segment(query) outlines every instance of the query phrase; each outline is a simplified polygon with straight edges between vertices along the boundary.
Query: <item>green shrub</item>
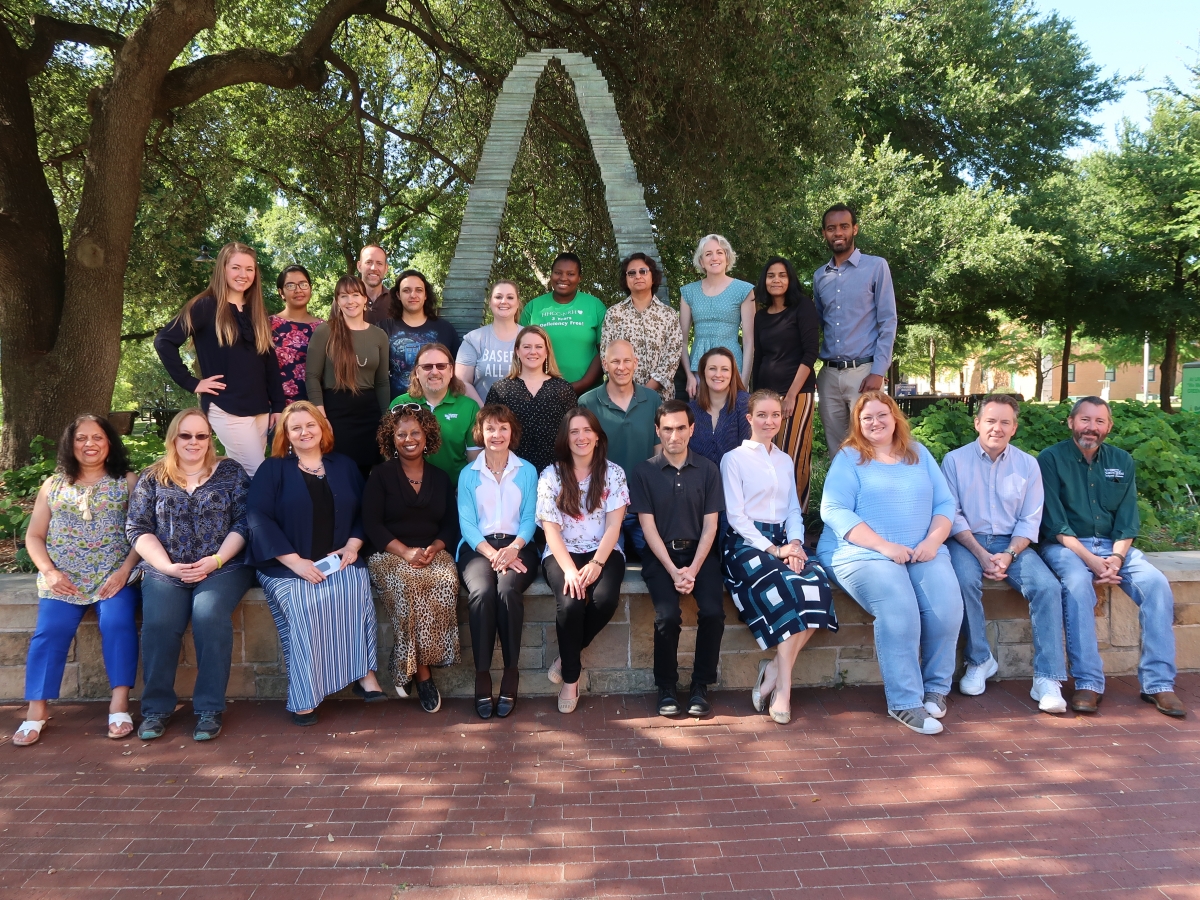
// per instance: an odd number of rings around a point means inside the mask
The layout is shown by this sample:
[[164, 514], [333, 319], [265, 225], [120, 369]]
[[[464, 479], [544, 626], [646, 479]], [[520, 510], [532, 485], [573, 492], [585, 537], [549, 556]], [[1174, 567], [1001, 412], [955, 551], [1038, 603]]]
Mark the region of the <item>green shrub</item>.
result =
[[950, 400], [942, 400], [924, 410], [912, 420], [912, 430], [914, 438], [926, 447], [940, 463], [947, 453], [976, 439], [977, 435], [974, 429], [972, 417], [963, 403]]

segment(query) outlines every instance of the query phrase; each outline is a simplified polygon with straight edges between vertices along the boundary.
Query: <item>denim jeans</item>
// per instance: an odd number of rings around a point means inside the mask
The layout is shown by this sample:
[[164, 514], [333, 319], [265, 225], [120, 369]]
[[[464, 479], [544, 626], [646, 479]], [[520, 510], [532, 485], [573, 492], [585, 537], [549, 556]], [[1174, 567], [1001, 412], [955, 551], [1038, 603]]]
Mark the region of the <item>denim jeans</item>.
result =
[[191, 621], [196, 655], [197, 675], [192, 698], [193, 710], [197, 713], [225, 711], [225, 695], [230, 673], [233, 638], [231, 615], [245, 593], [255, 582], [254, 569], [249, 566], [239, 566], [210, 576], [194, 585], [181, 585], [147, 575], [142, 584], [143, 607], [142, 650], [145, 683], [141, 700], [142, 715], [168, 716], [173, 712], [177, 701], [175, 682], [183, 634]]
[[[1066, 680], [1066, 663], [1064, 647], [1062, 588], [1057, 578], [1033, 550], [1027, 548], [1010, 563], [1005, 583], [1019, 591], [1029, 604], [1034, 653], [1033, 662], [1034, 676], [1061, 682]], [[991, 654], [985, 633], [985, 619], [982, 601], [983, 589], [981, 564], [966, 546], [951, 538], [947, 543], [964, 602], [963, 634], [965, 638], [965, 658], [969, 665], [983, 665]], [[973, 536], [991, 554], [1001, 552], [1011, 544], [1011, 535], [990, 535], [978, 533]]]
[[[1174, 600], [1168, 580], [1139, 550], [1131, 547], [1120, 571], [1122, 588], [1138, 607], [1142, 644], [1137, 676], [1144, 692], [1150, 694], [1173, 690], [1176, 672], [1173, 626]], [[1094, 609], [1097, 601], [1092, 572], [1075, 552], [1057, 542], [1041, 544], [1039, 551], [1045, 562], [1061, 581], [1068, 657], [1076, 688], [1104, 693], [1105, 679], [1095, 629]], [[1103, 558], [1112, 553], [1113, 543], [1109, 538], [1089, 537], [1079, 539], [1086, 549]]]
[[873, 616], [876, 651], [883, 679], [888, 708], [894, 710], [921, 708], [925, 692], [949, 694], [955, 667], [957, 642], [963, 616], [963, 603], [949, 554], [942, 547], [932, 561], [901, 565], [882, 559], [858, 560], [832, 565], [831, 554], [823, 554], [820, 559], [822, 566], [857, 603]]

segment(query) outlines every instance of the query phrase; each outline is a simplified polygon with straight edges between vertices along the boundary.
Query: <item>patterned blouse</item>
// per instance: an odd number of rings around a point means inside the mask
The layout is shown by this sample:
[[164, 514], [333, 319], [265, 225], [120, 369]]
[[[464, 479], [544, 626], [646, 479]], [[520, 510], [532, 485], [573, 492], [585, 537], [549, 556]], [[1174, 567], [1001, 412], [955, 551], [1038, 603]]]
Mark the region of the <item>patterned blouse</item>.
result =
[[61, 472], [49, 478], [46, 498], [51, 515], [46, 541], [48, 554], [53, 562], [85, 596], [79, 597], [54, 594], [47, 586], [43, 574], [37, 576], [38, 597], [56, 599], [77, 605], [89, 605], [98, 601], [96, 594], [107, 579], [124, 563], [131, 550], [125, 532], [126, 511], [129, 503], [129, 487], [126, 478], [114, 479], [106, 474], [96, 485], [71, 484]]
[[[618, 464], [607, 461], [605, 487], [600, 505], [596, 509], [577, 518], [567, 517], [558, 507], [556, 501], [563, 488], [555, 466], [548, 466], [539, 477], [536, 510], [536, 518], [540, 523], [551, 522], [560, 526], [564, 543], [569, 552], [581, 554], [597, 551], [604, 534], [606, 514], [629, 504], [629, 495], [625, 473]], [[590, 482], [590, 477], [577, 484], [583, 509]], [[548, 545], [542, 558], [551, 555]], [[618, 542], [617, 551], [622, 550]]]
[[[241, 465], [232, 459], [220, 459], [211, 477], [191, 493], [173, 484], [160, 485], [152, 466], [142, 473], [133, 491], [126, 521], [126, 535], [131, 546], [144, 534], [155, 534], [173, 563], [191, 563], [218, 552], [227, 534], [235, 531], [248, 539], [247, 500], [250, 481]], [[165, 575], [143, 560], [139, 565], [145, 576], [184, 586], [182, 581]], [[224, 562], [224, 569], [244, 565], [244, 550]]]
[[645, 312], [639, 312], [629, 297], [608, 309], [603, 325], [601, 343], [601, 352], [614, 340], [627, 340], [633, 345], [638, 362], [634, 377], [636, 383], [643, 385], [651, 378], [660, 384], [658, 391], [664, 401], [675, 398], [674, 379], [683, 346], [683, 340], [678, 313], [670, 306], [654, 298]]
[[710, 460], [719, 467], [725, 454], [737, 447], [751, 436], [750, 426], [747, 419], [749, 394], [739, 390], [735, 399], [735, 411], [731, 414], [724, 407], [719, 411], [717, 424], [714, 429], [711, 414], [701, 407], [697, 399], [689, 401], [695, 417], [695, 426], [689, 449]]
[[305, 382], [306, 372], [306, 361], [308, 346], [314, 331], [323, 321], [319, 319], [310, 323], [303, 323], [285, 319], [277, 315], [271, 315], [270, 321], [276, 353], [282, 378], [283, 392], [287, 403], [308, 399]]

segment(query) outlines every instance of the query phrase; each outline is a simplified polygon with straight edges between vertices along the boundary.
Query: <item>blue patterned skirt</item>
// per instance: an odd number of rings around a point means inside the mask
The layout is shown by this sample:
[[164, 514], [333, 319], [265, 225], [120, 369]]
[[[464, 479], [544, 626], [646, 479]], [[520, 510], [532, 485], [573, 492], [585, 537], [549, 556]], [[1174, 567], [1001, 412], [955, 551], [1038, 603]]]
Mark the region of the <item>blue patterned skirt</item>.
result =
[[[782, 561], [748, 544], [735, 529], [727, 527], [722, 539], [723, 576], [742, 621], [748, 626], [762, 649], [769, 649], [805, 629], [822, 628], [837, 632], [838, 628], [829, 578], [816, 560], [810, 557], [802, 573], [795, 573]], [[787, 542], [784, 524], [755, 523], [761, 534], [777, 546]]]

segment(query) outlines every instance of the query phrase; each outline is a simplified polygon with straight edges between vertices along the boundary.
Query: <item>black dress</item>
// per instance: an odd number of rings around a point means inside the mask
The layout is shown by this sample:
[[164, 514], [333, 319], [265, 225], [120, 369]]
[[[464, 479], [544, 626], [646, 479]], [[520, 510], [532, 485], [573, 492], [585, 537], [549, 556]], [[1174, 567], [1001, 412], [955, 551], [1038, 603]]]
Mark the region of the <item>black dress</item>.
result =
[[[819, 319], [813, 301], [804, 296], [798, 304], [773, 314], [764, 309], [756, 311], [754, 322], [754, 361], [751, 381], [753, 390], [767, 389], [785, 395], [790, 388], [800, 364], [807, 365], [812, 371], [819, 354]], [[816, 380], [815, 375], [811, 370], [800, 393], [810, 393], [815, 390]]]
[[541, 386], [536, 395], [531, 395], [522, 378], [506, 378], [496, 381], [489, 390], [485, 403], [499, 403], [509, 407], [521, 424], [522, 434], [519, 446], [512, 449], [533, 465], [539, 474], [554, 462], [554, 445], [564, 415], [572, 408], [578, 405], [578, 398], [570, 383], [560, 377], [551, 377]]

